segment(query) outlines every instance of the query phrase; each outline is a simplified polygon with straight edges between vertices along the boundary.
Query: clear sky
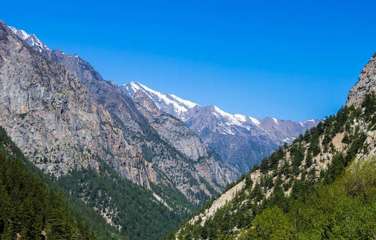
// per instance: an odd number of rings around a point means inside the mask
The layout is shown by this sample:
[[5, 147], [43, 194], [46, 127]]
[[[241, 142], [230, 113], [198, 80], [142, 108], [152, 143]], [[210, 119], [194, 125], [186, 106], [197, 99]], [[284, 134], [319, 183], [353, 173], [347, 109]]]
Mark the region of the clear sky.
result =
[[73, 1], [2, 1], [0, 18], [7, 23], [34, 33], [49, 46], [70, 53], [79, 55], [90, 62], [105, 78], [120, 84], [135, 80], [163, 92], [170, 92], [204, 105], [215, 104], [227, 111], [261, 117], [268, 116], [297, 120], [320, 118], [334, 113], [344, 102], [349, 89], [357, 80], [360, 70], [376, 49], [375, 1], [336, 0], [242, 1], [231, 0], [142, 1], [94, 1], [77, 0]]

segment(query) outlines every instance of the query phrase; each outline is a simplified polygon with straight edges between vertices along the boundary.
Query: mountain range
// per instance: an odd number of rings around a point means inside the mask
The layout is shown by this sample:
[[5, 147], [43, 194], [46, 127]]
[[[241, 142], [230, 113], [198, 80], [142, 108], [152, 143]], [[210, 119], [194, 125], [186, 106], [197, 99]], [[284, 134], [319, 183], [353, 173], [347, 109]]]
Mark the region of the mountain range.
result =
[[202, 106], [170, 94], [163, 94], [136, 82], [121, 86], [105, 80], [88, 62], [76, 55], [70, 55], [58, 50], [52, 50], [35, 36], [0, 22], [0, 123], [14, 143], [33, 165], [52, 178], [54, 183], [70, 198], [83, 203], [98, 214], [119, 234], [130, 239], [158, 239], [177, 226], [180, 222], [208, 200], [219, 195], [227, 186], [283, 144], [288, 143], [318, 122], [314, 120], [299, 122], [288, 121], [272, 118], [258, 119], [238, 114], [229, 114], [215, 106]]
[[280, 146], [286, 143], [291, 143], [295, 138], [309, 129], [317, 125], [319, 121], [315, 120], [310, 120], [298, 122], [273, 118], [269, 117], [261, 119], [240, 114], [231, 114], [222, 110], [216, 106], [202, 106], [189, 100], [183, 99], [172, 94], [165, 94], [152, 89], [138, 82], [132, 82], [123, 86], [127, 94], [132, 97], [135, 102], [140, 102], [141, 105], [146, 105], [144, 101], [151, 101], [156, 108], [181, 120], [201, 138], [205, 145], [218, 154], [220, 159], [224, 164], [232, 166], [236, 172], [236, 176], [239, 177], [246, 172], [253, 166], [269, 155]]

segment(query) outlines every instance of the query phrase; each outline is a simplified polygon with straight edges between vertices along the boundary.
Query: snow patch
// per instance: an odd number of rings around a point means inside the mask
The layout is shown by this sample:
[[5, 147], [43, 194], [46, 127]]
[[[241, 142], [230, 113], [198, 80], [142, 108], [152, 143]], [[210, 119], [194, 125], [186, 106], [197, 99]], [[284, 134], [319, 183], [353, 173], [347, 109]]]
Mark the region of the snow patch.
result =
[[176, 114], [179, 115], [186, 112], [190, 109], [196, 106], [197, 106], [197, 104], [188, 100], [186, 100], [171, 94], [164, 94], [160, 92], [154, 90], [140, 83], [134, 81], [124, 86], [125, 87], [130, 95], [134, 95], [137, 92], [141, 91], [147, 95], [156, 105], [160, 110], [164, 110], [163, 107], [171, 107]]
[[193, 108], [199, 104], [197, 104], [188, 100], [183, 99], [175, 95], [171, 94], [169, 94], [169, 96], [176, 100], [176, 101], [181, 103], [189, 108]]
[[248, 118], [247, 117], [247, 116], [240, 114], [234, 114], [234, 116], [233, 114], [234, 118], [240, 122], [246, 122]]
[[253, 123], [256, 125], [260, 125], [261, 123], [258, 119], [253, 117], [249, 117], [249, 118], [252, 122]]
[[12, 26], [8, 26], [11, 31], [24, 41], [30, 46], [35, 48], [36, 50], [40, 52], [44, 51], [48, 51], [50, 50], [47, 45], [46, 45], [41, 41], [39, 39], [36, 35], [27, 33], [27, 32], [21, 29], [18, 29]]

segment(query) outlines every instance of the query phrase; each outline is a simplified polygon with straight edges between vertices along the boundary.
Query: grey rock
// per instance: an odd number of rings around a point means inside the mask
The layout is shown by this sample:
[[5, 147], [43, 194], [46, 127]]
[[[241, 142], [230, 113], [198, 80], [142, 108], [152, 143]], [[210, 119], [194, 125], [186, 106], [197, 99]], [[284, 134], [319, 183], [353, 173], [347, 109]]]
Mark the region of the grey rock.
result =
[[[50, 174], [57, 176], [68, 174], [75, 168], [89, 168], [98, 169], [103, 160], [120, 175], [141, 186], [151, 189], [151, 185], [158, 185], [176, 189], [181, 192], [193, 203], [197, 203], [220, 192], [234, 177], [219, 165], [202, 146], [199, 139], [177, 119], [162, 115], [151, 121], [150, 116], [140, 110], [129, 96], [124, 93], [122, 88], [104, 80], [88, 63], [77, 56], [73, 56], [45, 48], [41, 51], [11, 30], [6, 25], [0, 24], [0, 112], [1, 110], [0, 123], [25, 154], [37, 167]], [[165, 128], [171, 128], [171, 133]]]
[[369, 61], [363, 69], [360, 74], [358, 82], [356, 83], [350, 91], [347, 101], [346, 105], [349, 106], [353, 105], [356, 107], [360, 107], [364, 99], [367, 94], [375, 94], [376, 92], [376, 55], [374, 55]]

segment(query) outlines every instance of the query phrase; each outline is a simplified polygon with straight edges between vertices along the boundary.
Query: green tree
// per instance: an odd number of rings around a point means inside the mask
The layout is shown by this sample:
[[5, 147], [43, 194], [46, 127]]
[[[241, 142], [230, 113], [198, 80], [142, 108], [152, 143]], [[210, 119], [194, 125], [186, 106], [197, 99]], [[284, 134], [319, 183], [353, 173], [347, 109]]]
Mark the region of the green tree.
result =
[[252, 240], [250, 239], [259, 240], [285, 240], [292, 239], [294, 235], [294, 228], [290, 220], [287, 216], [281, 209], [276, 207], [272, 207], [265, 210], [256, 217], [252, 223], [252, 226], [247, 230], [240, 234], [239, 240]]

